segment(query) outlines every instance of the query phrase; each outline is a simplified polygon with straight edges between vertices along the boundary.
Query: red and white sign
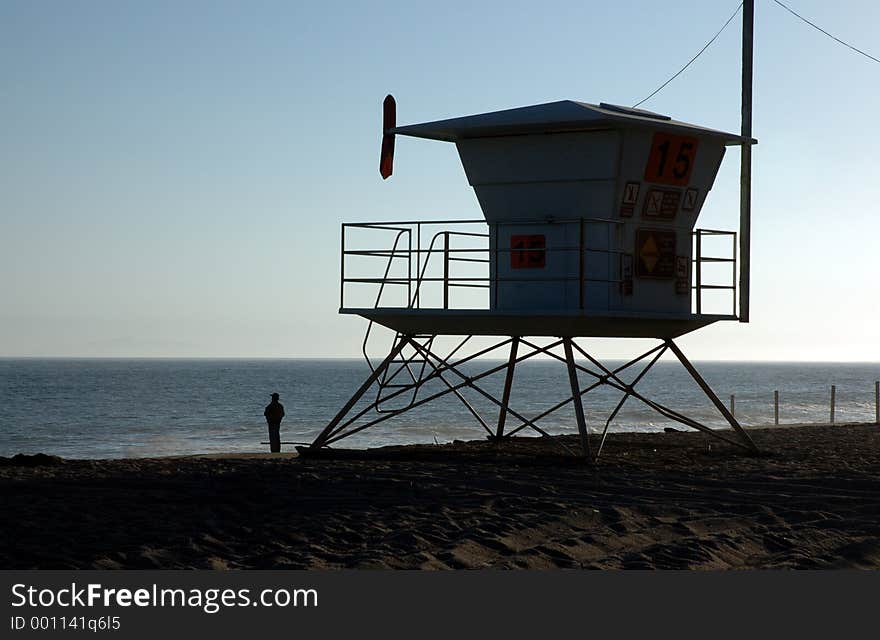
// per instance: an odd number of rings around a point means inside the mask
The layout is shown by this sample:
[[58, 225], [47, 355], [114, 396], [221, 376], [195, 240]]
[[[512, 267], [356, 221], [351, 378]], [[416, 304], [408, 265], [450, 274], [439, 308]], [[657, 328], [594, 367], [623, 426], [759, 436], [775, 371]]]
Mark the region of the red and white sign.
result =
[[632, 217], [634, 213], [640, 190], [640, 183], [636, 182], [627, 182], [624, 188], [620, 211], [620, 217]]
[[621, 254], [621, 272], [620, 293], [625, 296], [633, 295], [633, 258], [632, 254]]
[[686, 256], [676, 256], [675, 274], [677, 278], [684, 279], [688, 278], [689, 264], [689, 258]]
[[546, 264], [546, 237], [542, 234], [536, 234], [534, 235], [515, 235], [511, 236], [510, 246], [511, 264], [511, 269], [522, 269], [545, 268]]
[[644, 216], [647, 217], [668, 219], [670, 220], [675, 218], [681, 198], [681, 192], [676, 190], [656, 189], [650, 189], [647, 194], [644, 209]]
[[689, 294], [691, 290], [688, 277], [689, 271], [690, 258], [687, 256], [679, 256], [681, 255], [675, 257], [675, 276], [676, 280], [675, 285], [676, 294], [681, 295]]

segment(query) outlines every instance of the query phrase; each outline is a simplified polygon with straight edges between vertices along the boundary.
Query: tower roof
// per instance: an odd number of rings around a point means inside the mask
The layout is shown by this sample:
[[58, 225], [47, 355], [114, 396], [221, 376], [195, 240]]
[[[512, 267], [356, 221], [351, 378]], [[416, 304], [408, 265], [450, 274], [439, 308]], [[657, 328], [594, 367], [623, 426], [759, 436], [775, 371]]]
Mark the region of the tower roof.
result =
[[641, 127], [721, 138], [726, 145], [742, 145], [749, 141], [739, 135], [674, 120], [667, 116], [644, 110], [603, 103], [598, 105], [570, 100], [552, 102], [468, 116], [397, 127], [390, 131], [396, 134], [452, 142], [463, 139], [515, 135], [556, 133], [630, 127]]

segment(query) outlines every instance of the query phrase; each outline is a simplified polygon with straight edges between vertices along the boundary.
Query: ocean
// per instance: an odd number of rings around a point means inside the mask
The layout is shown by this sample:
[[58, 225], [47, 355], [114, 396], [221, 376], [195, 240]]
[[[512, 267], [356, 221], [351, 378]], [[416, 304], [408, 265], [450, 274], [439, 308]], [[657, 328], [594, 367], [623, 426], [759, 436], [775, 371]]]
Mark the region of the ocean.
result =
[[[78, 359], [0, 359], [0, 456], [39, 452], [71, 458], [112, 458], [265, 451], [268, 437], [262, 413], [271, 392], [279, 392], [287, 414], [282, 426], [282, 440], [310, 443], [370, 373], [364, 360]], [[829, 422], [830, 385], [836, 385], [836, 422], [867, 422], [875, 420], [874, 381], [880, 379], [880, 364], [696, 362], [697, 367], [726, 404], [734, 393], [736, 417], [747, 426], [773, 423], [773, 390], [780, 390], [780, 423]], [[343, 441], [344, 446], [359, 447], [483, 438], [485, 432], [458, 399], [448, 396], [386, 421]], [[639, 391], [714, 428], [726, 424], [678, 363], [660, 361], [638, 386]], [[529, 418], [570, 395], [564, 364], [552, 361], [534, 359], [517, 366], [510, 406]], [[610, 431], [655, 431], [675, 425], [631, 397], [610, 427]], [[605, 387], [584, 397], [586, 415], [592, 431], [601, 431], [620, 394]], [[571, 405], [538, 423], [550, 433], [576, 433]], [[493, 429], [497, 419], [497, 408], [470, 389], [462, 392]], [[503, 375], [492, 375], [479, 383], [500, 398]], [[428, 385], [417, 399], [443, 388]], [[483, 361], [473, 371], [500, 363]], [[515, 418], [508, 417], [508, 430], [519, 424]]]

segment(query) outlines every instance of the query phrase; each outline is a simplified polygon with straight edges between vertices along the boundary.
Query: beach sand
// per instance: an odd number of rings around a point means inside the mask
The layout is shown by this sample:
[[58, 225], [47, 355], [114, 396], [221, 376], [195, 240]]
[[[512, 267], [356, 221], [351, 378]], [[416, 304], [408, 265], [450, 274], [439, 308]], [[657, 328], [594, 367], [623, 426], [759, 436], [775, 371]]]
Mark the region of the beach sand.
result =
[[378, 449], [343, 460], [307, 459], [289, 455], [243, 455], [90, 461], [27, 457], [0, 459], [0, 568], [425, 568], [635, 568], [692, 569], [779, 568], [880, 568], [880, 426], [838, 425], [750, 430], [763, 455], [753, 457], [699, 433], [611, 434], [597, 469], [591, 469], [541, 439], [517, 438], [499, 447], [487, 441]]

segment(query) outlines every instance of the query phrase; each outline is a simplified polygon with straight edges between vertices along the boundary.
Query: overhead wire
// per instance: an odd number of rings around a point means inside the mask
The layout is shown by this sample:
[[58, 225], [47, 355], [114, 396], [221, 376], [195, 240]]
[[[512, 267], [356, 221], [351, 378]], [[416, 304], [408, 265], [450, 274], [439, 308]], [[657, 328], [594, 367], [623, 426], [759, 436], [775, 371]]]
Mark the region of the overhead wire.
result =
[[720, 29], [695, 56], [694, 56], [678, 71], [649, 95], [631, 107], [636, 108], [653, 97], [685, 71], [702, 53], [706, 51], [709, 47], [721, 34], [736, 16], [744, 4], [740, 2], [736, 9]]
[[877, 58], [854, 46], [838, 38], [801, 15], [779, 0], [774, 0], [775, 3], [793, 15], [812, 27], [841, 44], [875, 62], [880, 63], [880, 59]]
[[[743, 7], [742, 1], [733, 13], [714, 36], [710, 39], [702, 49], [695, 55], [680, 69], [650, 94], [632, 106], [632, 108], [636, 108], [649, 100], [656, 95], [667, 86], [687, 69], [708, 49], [726, 28]], [[849, 43], [837, 37], [808, 19], [798, 13], [790, 7], [780, 0], [772, 0], [778, 5], [802, 21], [840, 44], [865, 57], [875, 62], [880, 63], [880, 59]]]

